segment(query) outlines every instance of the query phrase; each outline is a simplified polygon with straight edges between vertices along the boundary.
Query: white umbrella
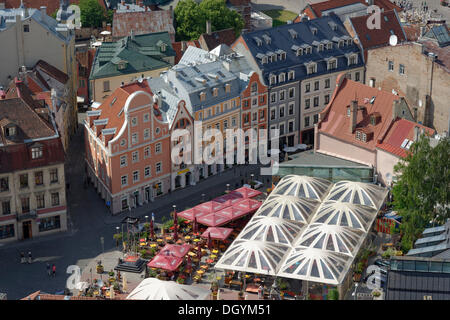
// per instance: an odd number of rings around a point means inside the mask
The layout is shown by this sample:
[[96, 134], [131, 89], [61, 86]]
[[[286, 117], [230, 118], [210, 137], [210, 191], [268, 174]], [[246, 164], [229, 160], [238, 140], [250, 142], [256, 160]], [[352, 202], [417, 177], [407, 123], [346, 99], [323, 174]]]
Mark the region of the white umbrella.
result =
[[209, 297], [210, 291], [206, 289], [189, 285], [185, 285], [179, 284], [173, 281], [165, 281], [154, 278], [146, 278], [125, 298], [128, 300], [204, 300]]
[[103, 31], [99, 34], [104, 35], [110, 35], [111, 33], [111, 32], [106, 30], [104, 31]]

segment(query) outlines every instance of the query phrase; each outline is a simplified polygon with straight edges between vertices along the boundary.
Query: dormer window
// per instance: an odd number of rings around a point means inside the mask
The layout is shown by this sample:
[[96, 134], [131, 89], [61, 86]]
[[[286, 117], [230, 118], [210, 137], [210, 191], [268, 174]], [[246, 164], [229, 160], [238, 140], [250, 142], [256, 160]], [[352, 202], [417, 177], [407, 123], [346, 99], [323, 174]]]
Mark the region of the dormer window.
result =
[[292, 39], [296, 39], [297, 37], [297, 32], [295, 30], [291, 29], [288, 30], [288, 31], [290, 34], [292, 38]]
[[344, 40], [339, 40], [338, 45], [339, 48], [343, 48], [344, 46]]
[[298, 56], [304, 55], [303, 54], [303, 50], [304, 49], [301, 48], [297, 49], [296, 54]]
[[295, 76], [295, 71], [289, 71], [288, 74], [288, 80], [293, 80]]
[[373, 113], [370, 117], [370, 124], [374, 126], [381, 122], [381, 115], [377, 112], [375, 113]]
[[124, 61], [122, 61], [118, 63], [117, 68], [118, 70], [122, 70], [126, 69], [127, 65], [128, 64]]
[[218, 88], [213, 88], [212, 90], [214, 98], [215, 97], [219, 96], [218, 95]]
[[200, 101], [205, 101], [206, 99], [206, 93], [205, 92], [201, 92], [200, 95]]
[[228, 93], [231, 91], [231, 85], [229, 84], [225, 84], [225, 92]]
[[306, 54], [311, 54], [312, 52], [312, 47], [308, 46], [307, 48], [306, 46]]
[[312, 74], [317, 72], [317, 64], [313, 62], [312, 62], [308, 64], [305, 64], [307, 69], [307, 75]]
[[43, 146], [39, 145], [37, 145], [31, 148], [31, 153], [32, 159], [38, 159], [43, 157]]
[[358, 56], [355, 54], [351, 55], [348, 58], [348, 65], [351, 66], [349, 65], [354, 65], [358, 63]]
[[335, 59], [331, 59], [328, 61], [327, 68], [329, 70], [336, 69], [337, 67], [337, 59], [333, 58]]
[[17, 130], [15, 125], [7, 127], [4, 130], [6, 138], [7, 137], [13, 137], [17, 134]]
[[256, 37], [254, 37], [255, 43], [256, 41], [257, 46], [262, 46], [262, 40], [260, 38]]
[[277, 60], [277, 54], [273, 54], [272, 57], [272, 62], [276, 62]]
[[156, 45], [160, 48], [160, 52], [165, 52], [167, 47], [167, 44], [164, 42], [160, 40], [159, 40]]
[[353, 41], [352, 39], [347, 39], [347, 44], [346, 42], [347, 46], [351, 46]]
[[279, 59], [281, 60], [285, 60], [286, 58], [286, 53], [285, 52], [281, 52], [279, 55]]
[[271, 39], [269, 35], [265, 34], [262, 36], [263, 38], [266, 43], [267, 44], [271, 44]]
[[324, 45], [323, 44], [319, 44], [318, 48], [318, 52], [324, 51]]
[[268, 57], [266, 56], [265, 55], [262, 59], [262, 64], [267, 64], [268, 62]]
[[333, 44], [330, 42], [328, 43], [327, 44], [327, 50], [331, 50], [333, 48]]
[[317, 30], [318, 32], [317, 28], [311, 28], [311, 31], [313, 35], [317, 35]]
[[284, 82], [285, 80], [285, 73], [281, 73], [280, 75], [279, 73], [279, 82]]

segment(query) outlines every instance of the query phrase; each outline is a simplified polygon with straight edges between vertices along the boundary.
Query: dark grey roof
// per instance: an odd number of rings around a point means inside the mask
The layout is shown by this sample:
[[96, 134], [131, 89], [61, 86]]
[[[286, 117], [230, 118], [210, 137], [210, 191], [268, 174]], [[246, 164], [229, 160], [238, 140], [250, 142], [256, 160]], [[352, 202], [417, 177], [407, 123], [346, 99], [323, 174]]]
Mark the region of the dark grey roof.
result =
[[431, 273], [421, 272], [399, 271], [394, 271], [390, 270], [388, 273], [387, 287], [385, 300], [424, 300], [424, 296], [431, 296], [431, 300], [450, 300], [450, 273]]
[[[363, 65], [363, 60], [358, 46], [353, 43], [351, 45], [340, 48], [335, 43], [341, 39], [349, 39], [351, 38], [345, 28], [338, 16], [334, 14], [320, 18], [297, 23], [284, 25], [272, 28], [241, 34], [266, 81], [271, 73], [277, 75], [282, 72], [286, 72], [290, 70], [295, 70], [295, 80], [313, 77], [332, 72], [338, 72]], [[284, 60], [262, 64], [260, 59], [257, 55], [272, 53], [276, 53], [280, 49], [286, 52], [286, 59]], [[338, 59], [337, 68], [329, 71], [327, 69], [326, 58], [334, 57]], [[345, 54], [358, 53], [358, 64], [349, 66]], [[305, 63], [317, 62], [317, 72], [311, 75], [307, 75]], [[312, 46], [312, 53], [297, 56], [295, 50], [304, 46]], [[320, 52], [317, 51], [317, 45], [326, 43], [326, 40], [334, 42], [332, 49], [326, 49]], [[336, 25], [336, 30], [333, 30], [333, 25]], [[312, 34], [314, 29], [317, 34]], [[296, 33], [296, 37], [292, 36]]]
[[312, 166], [317, 167], [321, 167], [321, 166], [329, 168], [330, 167], [352, 167], [369, 168], [368, 166], [355, 162], [331, 156], [310, 150], [289, 156], [294, 159], [281, 163], [280, 162], [280, 167], [308, 167]]
[[450, 44], [450, 36], [446, 26], [445, 25], [441, 25], [439, 26], [435, 26], [428, 31], [424, 36], [427, 38], [431, 38], [436, 40], [438, 43], [440, 47], [444, 47]]

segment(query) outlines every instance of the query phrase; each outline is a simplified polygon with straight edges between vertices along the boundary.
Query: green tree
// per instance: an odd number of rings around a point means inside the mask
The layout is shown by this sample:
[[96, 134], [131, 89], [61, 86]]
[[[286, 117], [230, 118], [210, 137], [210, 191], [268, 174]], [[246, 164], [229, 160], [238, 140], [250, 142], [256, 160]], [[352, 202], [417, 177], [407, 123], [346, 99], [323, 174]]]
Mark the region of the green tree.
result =
[[394, 208], [402, 217], [402, 223], [400, 226], [402, 237], [401, 245], [404, 252], [412, 248], [414, 242], [420, 235], [425, 227], [432, 221], [439, 223], [445, 222], [450, 215], [449, 199], [450, 181], [450, 138], [442, 138], [435, 147], [430, 146], [430, 137], [422, 135], [417, 142], [413, 143], [410, 149], [410, 153], [394, 167], [394, 172], [399, 178], [393, 188]]
[[80, 0], [78, 4], [80, 8], [80, 15], [82, 27], [101, 27], [103, 21], [106, 21], [107, 17], [104, 8], [99, 4], [97, 0]]
[[199, 4], [193, 0], [181, 0], [177, 5], [174, 11], [177, 28], [177, 40], [196, 40], [202, 33], [206, 32], [206, 22], [207, 20], [211, 21], [211, 27], [212, 31], [222, 30], [229, 28], [233, 28], [237, 36], [239, 35], [244, 25], [244, 22], [241, 16], [235, 11], [229, 9], [226, 5], [225, 0], [204, 0]]

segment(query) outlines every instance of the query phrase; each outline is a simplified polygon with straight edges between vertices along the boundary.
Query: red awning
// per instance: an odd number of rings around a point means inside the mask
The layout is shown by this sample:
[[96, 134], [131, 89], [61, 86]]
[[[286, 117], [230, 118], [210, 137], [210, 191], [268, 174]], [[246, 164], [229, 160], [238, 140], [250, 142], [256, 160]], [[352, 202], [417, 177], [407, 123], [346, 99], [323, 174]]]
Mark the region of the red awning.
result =
[[230, 235], [233, 230], [234, 229], [229, 228], [215, 227], [208, 227], [206, 231], [203, 233], [201, 237], [206, 239], [208, 238], [208, 234], [210, 235], [211, 239], [216, 240], [225, 240]]
[[165, 256], [158, 254], [147, 264], [148, 267], [157, 268], [166, 270], [171, 271], [176, 271], [183, 261], [183, 259], [178, 257], [172, 256]]
[[229, 193], [235, 195], [239, 195], [243, 198], [252, 198], [262, 194], [262, 192], [257, 190], [246, 187], [242, 187], [240, 188], [235, 190]]
[[214, 201], [210, 201], [203, 203], [193, 208], [195, 208], [201, 211], [209, 213], [215, 212], [227, 207], [227, 205]]
[[168, 256], [172, 256], [180, 258], [183, 258], [189, 251], [191, 247], [189, 244], [178, 245], [172, 244], [166, 244], [160, 251], [157, 255]]
[[255, 212], [262, 204], [261, 202], [256, 200], [250, 199], [245, 199], [233, 205], [234, 208], [245, 211], [246, 213], [247, 214], [253, 212]]
[[194, 220], [195, 217], [199, 218], [200, 217], [209, 213], [208, 211], [197, 209], [199, 208], [193, 207], [195, 208], [188, 209], [184, 211], [177, 214], [179, 218], [180, 217], [189, 220]]
[[238, 193], [234, 193], [234, 194], [230, 192], [230, 193], [223, 195], [214, 199], [213, 200], [213, 201], [221, 203], [225, 205], [230, 206], [237, 202], [238, 202], [243, 199], [242, 195], [241, 195]]
[[197, 219], [197, 222], [204, 225], [211, 227], [214, 227], [223, 225], [231, 221], [230, 217], [228, 217], [224, 215], [222, 215], [217, 212], [213, 212], [213, 213], [203, 216]]

